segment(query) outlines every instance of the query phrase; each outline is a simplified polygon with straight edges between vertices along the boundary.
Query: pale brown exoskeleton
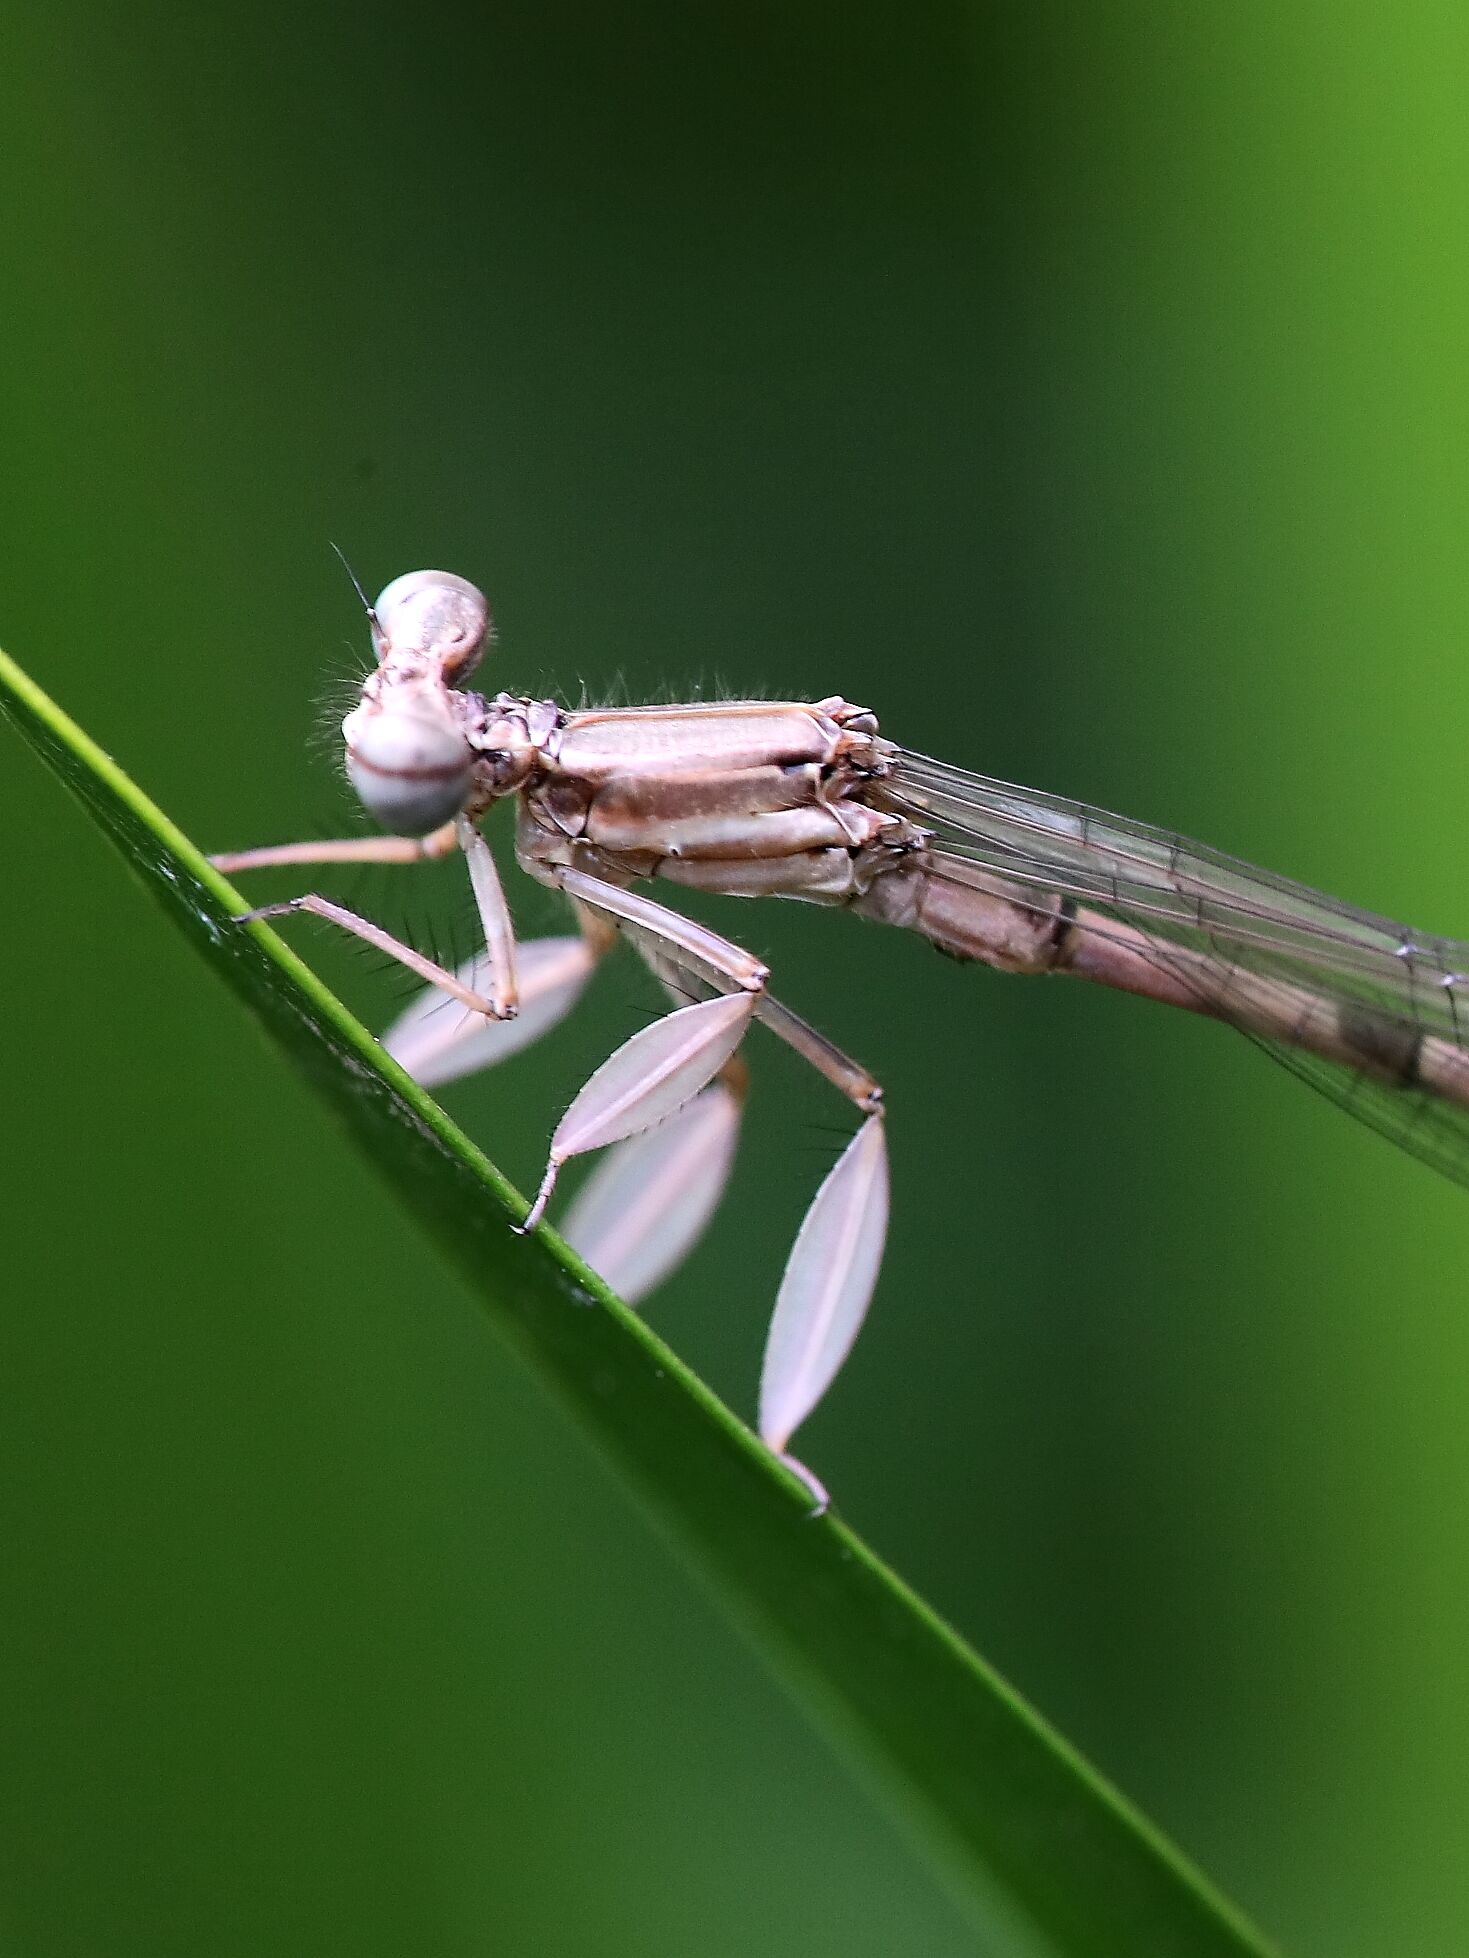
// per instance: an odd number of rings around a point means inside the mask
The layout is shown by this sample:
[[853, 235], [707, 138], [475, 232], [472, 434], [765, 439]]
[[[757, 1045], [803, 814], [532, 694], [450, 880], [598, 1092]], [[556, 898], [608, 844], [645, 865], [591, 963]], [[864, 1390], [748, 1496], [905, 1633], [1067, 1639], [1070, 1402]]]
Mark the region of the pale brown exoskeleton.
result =
[[[736, 1140], [743, 1075], [738, 1049], [756, 1019], [816, 1068], [865, 1118], [806, 1213], [779, 1290], [761, 1374], [759, 1431], [778, 1456], [830, 1384], [857, 1334], [876, 1281], [887, 1226], [888, 1178], [880, 1088], [870, 1075], [770, 994], [767, 968], [736, 944], [631, 887], [651, 881], [733, 895], [795, 897], [913, 928], [949, 953], [1015, 973], [1068, 973], [1214, 1017], [1240, 1028], [1345, 1106], [1461, 1182], [1469, 1181], [1469, 1017], [1459, 1018], [1469, 945], [1422, 936], [1181, 838], [919, 756], [882, 737], [873, 714], [840, 698], [568, 711], [554, 702], [466, 689], [491, 630], [483, 594], [451, 573], [422, 570], [391, 582], [369, 613], [378, 663], [343, 725], [347, 774], [364, 806], [390, 834], [217, 855], [226, 872], [286, 864], [418, 861], [464, 853], [486, 942], [483, 954], [453, 974], [344, 907], [311, 893], [249, 916], [306, 910], [350, 931], [412, 968], [431, 988], [385, 1034], [385, 1045], [421, 1083], [432, 1086], [503, 1058], [560, 1020], [617, 934], [628, 936], [679, 1005], [626, 1042], [586, 1083], [558, 1125], [526, 1230], [540, 1222], [563, 1162], [592, 1150], [612, 1150], [569, 1210], [563, 1233], [628, 1298], [642, 1297], [691, 1249], [721, 1196]], [[579, 932], [518, 947], [481, 817], [507, 798], [517, 801], [516, 856], [524, 871], [572, 900]], [[469, 1011], [457, 1017], [434, 1011], [447, 994]]]

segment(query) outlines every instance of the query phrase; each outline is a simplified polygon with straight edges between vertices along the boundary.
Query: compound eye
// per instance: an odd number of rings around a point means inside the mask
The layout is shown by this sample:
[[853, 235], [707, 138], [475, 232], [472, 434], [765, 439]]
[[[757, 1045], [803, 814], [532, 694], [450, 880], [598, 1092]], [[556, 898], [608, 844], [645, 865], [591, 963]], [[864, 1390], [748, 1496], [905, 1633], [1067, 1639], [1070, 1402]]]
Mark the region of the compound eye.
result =
[[457, 681], [473, 671], [493, 630], [487, 601], [476, 586], [455, 574], [431, 569], [402, 575], [384, 588], [376, 603], [374, 639], [380, 663], [391, 653], [412, 652], [424, 654], [437, 662], [446, 681]]
[[366, 702], [343, 721], [348, 779], [367, 811], [391, 834], [424, 837], [461, 812], [472, 790], [476, 757], [461, 732], [445, 714], [442, 694], [418, 689], [381, 705]]

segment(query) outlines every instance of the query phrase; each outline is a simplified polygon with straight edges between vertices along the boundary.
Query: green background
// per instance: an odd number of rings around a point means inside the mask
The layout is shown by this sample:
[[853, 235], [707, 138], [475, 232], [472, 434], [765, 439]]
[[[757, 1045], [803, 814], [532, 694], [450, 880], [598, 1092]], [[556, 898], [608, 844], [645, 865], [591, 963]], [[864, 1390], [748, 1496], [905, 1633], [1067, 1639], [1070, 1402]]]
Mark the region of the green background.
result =
[[[1178, 827], [1434, 929], [1461, 929], [1469, 683], [1468, 26], [1439, 6], [575, 7], [398, 10], [9, 8], [0, 14], [0, 638], [206, 846], [246, 846], [351, 823], [330, 740], [365, 641], [331, 539], [373, 588], [416, 564], [447, 564], [488, 586], [502, 627], [490, 684], [606, 699], [688, 689], [848, 694], [912, 746]], [[950, 1954], [983, 1948], [894, 1823], [858, 1789], [307, 1098], [124, 876], [90, 825], [9, 736], [0, 743], [6, 1054], [0, 1404], [0, 1937], [29, 1958], [131, 1953]], [[901, 936], [800, 907], [716, 912], [776, 967], [781, 994], [880, 1073], [890, 1094], [895, 1214], [885, 1275], [859, 1352], [802, 1441], [848, 1517], [1294, 1954], [1459, 1954], [1469, 1902], [1469, 1329], [1465, 1199], [1214, 1029], [1114, 998], [960, 969]], [[784, 1248], [844, 1129], [841, 1107], [765, 1044], [736, 1180], [718, 1228], [653, 1308], [659, 1328], [746, 1414]], [[445, 1099], [521, 1184], [533, 1180], [555, 1111], [651, 1003], [632, 961], [618, 960], [555, 1042]], [[383, 921], [468, 944], [469, 900], [453, 870], [333, 881]], [[373, 1024], [404, 989], [325, 934], [293, 936]], [[559, 928], [550, 900], [513, 882], [523, 932]]]

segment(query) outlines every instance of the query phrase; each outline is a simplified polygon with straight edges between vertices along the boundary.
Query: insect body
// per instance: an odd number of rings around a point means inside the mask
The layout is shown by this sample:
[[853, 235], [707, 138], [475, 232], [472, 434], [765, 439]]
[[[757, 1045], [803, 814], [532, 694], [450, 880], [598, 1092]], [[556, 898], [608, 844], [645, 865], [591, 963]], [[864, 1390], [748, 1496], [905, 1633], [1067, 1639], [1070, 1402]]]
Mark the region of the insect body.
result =
[[[463, 852], [483, 929], [485, 952], [455, 974], [315, 892], [249, 915], [302, 910], [327, 918], [399, 959], [433, 988], [385, 1036], [391, 1052], [428, 1086], [499, 1059], [560, 1020], [617, 934], [627, 937], [670, 992], [675, 1008], [622, 1045], [582, 1088], [553, 1134], [547, 1170], [523, 1229], [540, 1222], [563, 1162], [603, 1147], [612, 1151], [569, 1211], [565, 1233], [590, 1262], [633, 1298], [652, 1288], [692, 1245], [722, 1194], [738, 1125], [744, 1037], [757, 1019], [819, 1071], [864, 1118], [806, 1214], [780, 1287], [761, 1374], [759, 1432], [779, 1456], [839, 1370], [866, 1313], [881, 1259], [889, 1195], [881, 1091], [871, 1075], [770, 994], [767, 968], [735, 943], [635, 888], [652, 882], [738, 896], [793, 896], [917, 930], [947, 952], [1015, 973], [1070, 973], [1236, 1025], [1365, 1119], [1460, 1181], [1469, 1181], [1469, 1026], [1459, 1024], [1469, 946], [1421, 936], [1173, 835], [942, 764], [884, 739], [873, 714], [840, 698], [575, 711], [544, 701], [465, 688], [491, 632], [483, 594], [456, 575], [426, 570], [394, 580], [369, 612], [378, 663], [343, 726], [348, 780], [387, 835], [219, 855], [221, 869], [352, 861], [407, 863]], [[517, 801], [516, 856], [523, 870], [572, 901], [579, 934], [518, 946], [481, 817], [509, 797]], [[447, 994], [469, 1010], [453, 1023], [428, 1009]]]

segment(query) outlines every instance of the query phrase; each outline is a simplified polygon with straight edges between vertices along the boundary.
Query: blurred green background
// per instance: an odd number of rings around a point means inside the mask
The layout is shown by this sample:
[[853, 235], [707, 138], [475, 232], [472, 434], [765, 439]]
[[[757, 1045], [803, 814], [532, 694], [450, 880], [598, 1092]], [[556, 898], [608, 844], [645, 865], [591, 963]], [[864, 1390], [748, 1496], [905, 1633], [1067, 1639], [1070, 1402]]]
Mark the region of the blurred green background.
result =
[[[1463, 848], [1469, 715], [1469, 25], [1460, 6], [843, 6], [105, 9], [62, 3], [0, 13], [0, 638], [206, 847], [279, 840], [351, 820], [328, 735], [365, 637], [330, 539], [371, 587], [426, 562], [485, 583], [503, 633], [489, 683], [535, 692], [844, 691], [914, 746], [1182, 829], [1431, 928], [1469, 933]], [[0, 1933], [28, 1954], [936, 1954], [986, 1950], [907, 1842], [738, 1642], [698, 1586], [52, 781], [0, 736], [7, 1051], [0, 1388]], [[961, 969], [902, 937], [799, 906], [719, 912], [777, 970], [781, 993], [881, 1073], [891, 1097], [896, 1222], [869, 1331], [804, 1445], [847, 1516], [1294, 1954], [1461, 1954], [1469, 1905], [1469, 1212], [1462, 1197], [1217, 1031], [1128, 1002]], [[841, 1132], [841, 1109], [764, 1046], [737, 1180], [717, 1230], [653, 1308], [659, 1328], [746, 1415], [784, 1248]], [[558, 1041], [446, 1099], [504, 1168], [532, 1181], [555, 1111], [650, 1003], [633, 963], [617, 961]], [[335, 883], [386, 922], [468, 939], [461, 881], [376, 874]], [[401, 984], [309, 927], [292, 936], [373, 1024], [395, 1010]], [[550, 900], [514, 881], [522, 930], [555, 928]]]

